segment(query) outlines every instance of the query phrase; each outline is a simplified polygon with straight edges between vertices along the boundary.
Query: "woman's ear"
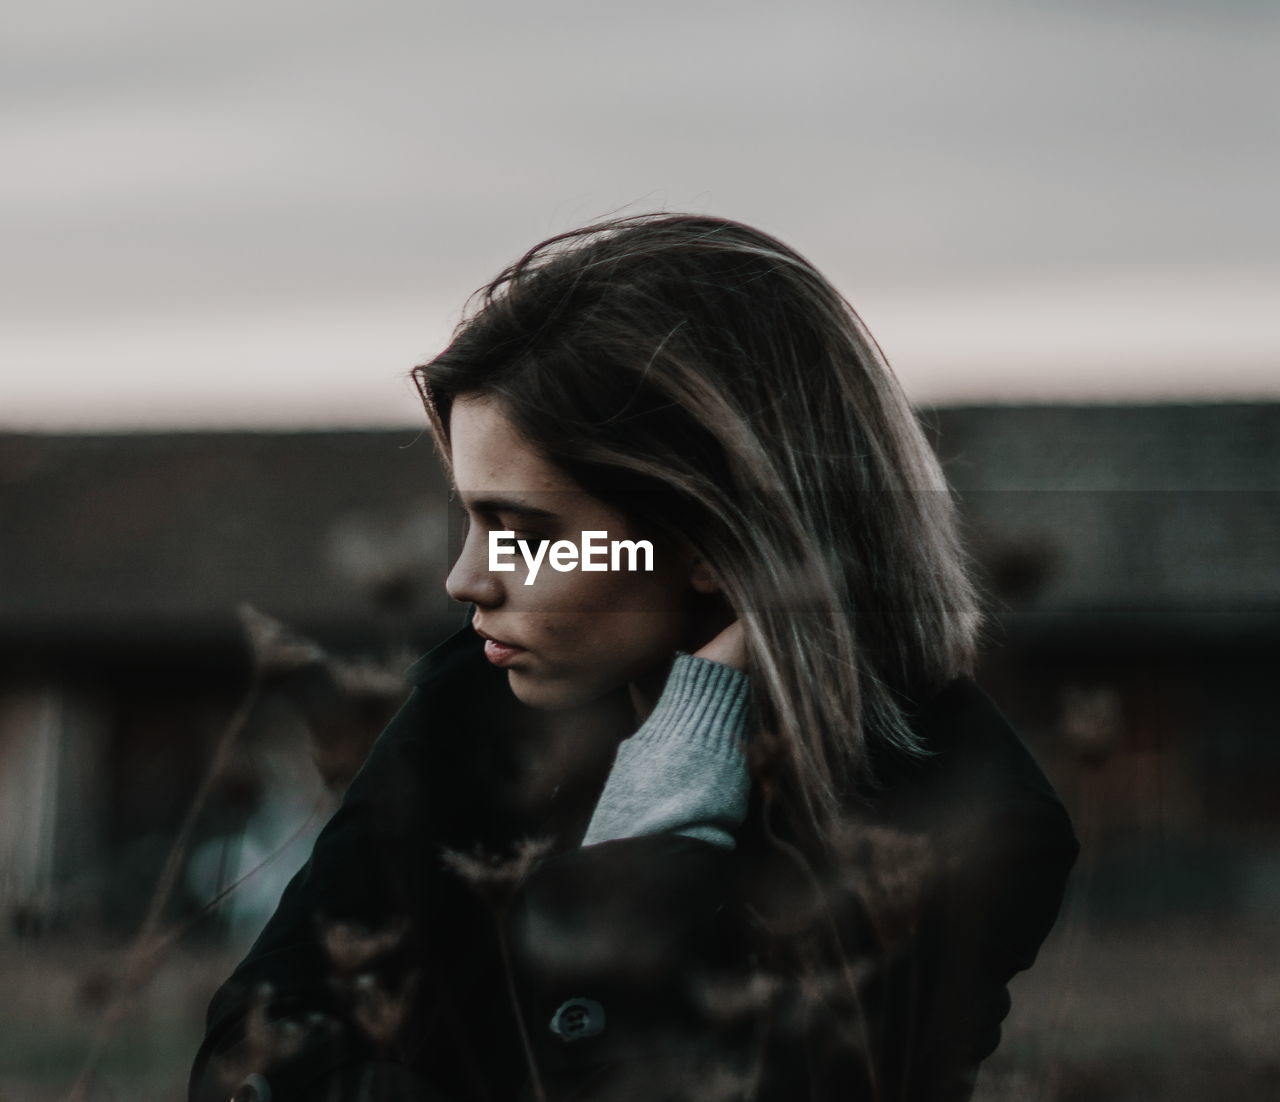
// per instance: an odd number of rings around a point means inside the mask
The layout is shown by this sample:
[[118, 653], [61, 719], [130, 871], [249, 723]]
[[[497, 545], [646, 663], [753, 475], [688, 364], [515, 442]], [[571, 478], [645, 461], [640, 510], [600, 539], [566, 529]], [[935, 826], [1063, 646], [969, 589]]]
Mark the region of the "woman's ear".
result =
[[689, 582], [693, 589], [697, 592], [705, 594], [719, 593], [723, 590], [718, 577], [702, 557], [695, 557], [690, 569]]

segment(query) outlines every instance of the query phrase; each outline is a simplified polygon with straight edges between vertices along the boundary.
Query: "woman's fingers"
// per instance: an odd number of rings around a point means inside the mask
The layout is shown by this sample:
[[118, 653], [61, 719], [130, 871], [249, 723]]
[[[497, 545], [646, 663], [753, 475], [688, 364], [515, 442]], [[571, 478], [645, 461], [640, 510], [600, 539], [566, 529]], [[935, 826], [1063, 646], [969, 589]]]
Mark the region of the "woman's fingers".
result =
[[736, 669], [746, 671], [746, 653], [744, 632], [740, 620], [735, 620], [694, 653], [694, 657], [702, 658], [718, 662]]

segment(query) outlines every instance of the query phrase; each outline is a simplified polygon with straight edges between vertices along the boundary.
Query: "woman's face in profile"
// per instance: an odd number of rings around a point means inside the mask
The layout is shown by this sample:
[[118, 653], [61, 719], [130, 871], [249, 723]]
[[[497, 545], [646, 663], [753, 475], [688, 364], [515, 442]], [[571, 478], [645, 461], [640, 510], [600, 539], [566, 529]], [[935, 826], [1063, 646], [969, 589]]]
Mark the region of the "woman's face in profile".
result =
[[[688, 553], [652, 533], [642, 533], [630, 519], [581, 488], [519, 433], [495, 400], [480, 396], [463, 396], [453, 401], [449, 425], [451, 457], [458, 498], [470, 519], [464, 546], [445, 583], [453, 599], [477, 605], [472, 626], [487, 639], [485, 656], [507, 670], [510, 686], [522, 703], [541, 709], [569, 708], [592, 701], [629, 684], [636, 684], [644, 701], [678, 649], [691, 649], [693, 577]], [[652, 571], [630, 568], [646, 565], [642, 550], [633, 560], [624, 548], [615, 563], [609, 549], [614, 541], [647, 539], [652, 545]], [[577, 563], [562, 571], [553, 565], [553, 546], [563, 540], [578, 548]], [[583, 532], [607, 533], [593, 537], [592, 570], [582, 570]], [[516, 538], [503, 540], [492, 562], [490, 532], [513, 531]], [[573, 561], [562, 547], [560, 564]]]

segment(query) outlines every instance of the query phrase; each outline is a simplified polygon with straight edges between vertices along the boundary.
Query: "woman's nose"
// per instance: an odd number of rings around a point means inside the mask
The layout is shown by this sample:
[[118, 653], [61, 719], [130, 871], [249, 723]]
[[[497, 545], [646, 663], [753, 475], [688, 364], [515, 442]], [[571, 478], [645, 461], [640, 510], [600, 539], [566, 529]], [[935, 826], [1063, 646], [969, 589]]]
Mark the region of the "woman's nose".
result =
[[500, 605], [504, 596], [501, 582], [488, 567], [485, 543], [474, 527], [467, 534], [461, 552], [455, 561], [445, 582], [445, 589], [451, 598], [461, 603], [472, 603], [489, 608]]

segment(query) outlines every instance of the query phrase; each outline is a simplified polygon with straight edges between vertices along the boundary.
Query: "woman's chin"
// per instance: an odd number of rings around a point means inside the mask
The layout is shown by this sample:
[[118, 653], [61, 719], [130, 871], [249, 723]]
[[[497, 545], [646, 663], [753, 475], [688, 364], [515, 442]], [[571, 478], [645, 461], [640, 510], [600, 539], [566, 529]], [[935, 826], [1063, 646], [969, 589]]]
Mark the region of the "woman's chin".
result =
[[541, 676], [513, 668], [508, 670], [508, 682], [514, 696], [527, 707], [543, 711], [566, 711], [595, 707], [626, 698], [626, 684], [589, 682]]
[[589, 699], [581, 690], [568, 683], [535, 676], [517, 669], [509, 669], [508, 682], [513, 694], [521, 703], [536, 710], [555, 711], [571, 709], [583, 704]]

